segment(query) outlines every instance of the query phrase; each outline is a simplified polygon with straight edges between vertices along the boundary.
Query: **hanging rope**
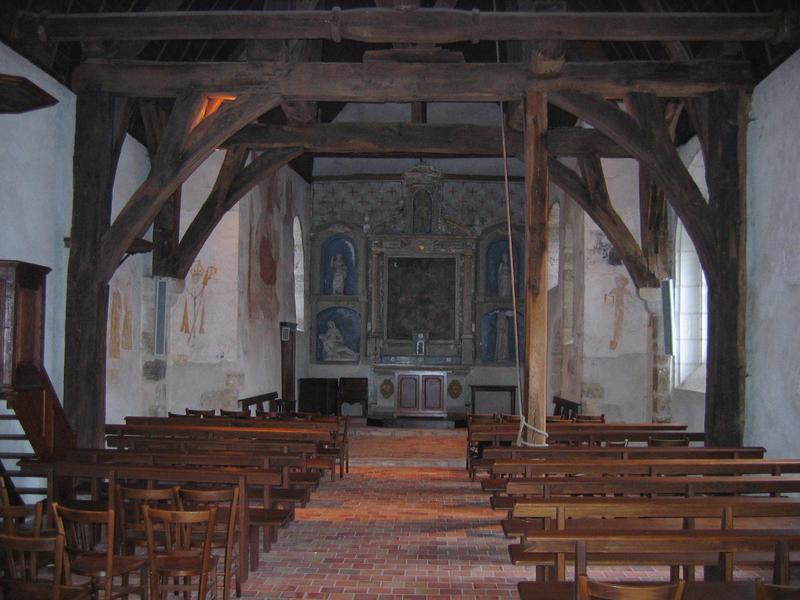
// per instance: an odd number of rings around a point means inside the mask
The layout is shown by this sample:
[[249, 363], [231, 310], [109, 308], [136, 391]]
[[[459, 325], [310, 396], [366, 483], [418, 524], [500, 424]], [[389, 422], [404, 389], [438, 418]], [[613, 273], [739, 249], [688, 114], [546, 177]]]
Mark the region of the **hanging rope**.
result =
[[[524, 431], [528, 429], [547, 438], [547, 432], [536, 427], [528, 422], [523, 411], [522, 394], [522, 369], [519, 358], [519, 337], [516, 276], [516, 264], [513, 249], [511, 204], [509, 186], [508, 162], [506, 141], [505, 120], [502, 100], [498, 104], [499, 109], [504, 183], [504, 189], [506, 213], [506, 222], [511, 289], [513, 320], [515, 360], [515, 369], [517, 384], [517, 407], [520, 418], [519, 428], [516, 442], [518, 446], [524, 446], [539, 447], [548, 445], [532, 443], [525, 440]], [[499, 40], [495, 40], [496, 63], [500, 64]], [[496, 0], [493, 0], [493, 9], [496, 13]]]

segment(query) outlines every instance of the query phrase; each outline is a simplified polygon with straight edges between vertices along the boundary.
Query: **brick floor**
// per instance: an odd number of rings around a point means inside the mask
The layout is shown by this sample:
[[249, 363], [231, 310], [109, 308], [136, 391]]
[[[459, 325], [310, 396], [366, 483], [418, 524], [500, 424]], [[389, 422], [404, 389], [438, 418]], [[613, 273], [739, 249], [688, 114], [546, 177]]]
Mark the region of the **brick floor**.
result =
[[[260, 569], [252, 573], [242, 592], [250, 600], [289, 598], [320, 598], [356, 600], [399, 600], [465, 598], [517, 598], [516, 583], [521, 580], [534, 578], [533, 568], [511, 566], [507, 551], [508, 541], [499, 529], [499, 515], [489, 508], [488, 499], [477, 482], [470, 482], [463, 467], [464, 431], [404, 431], [395, 437], [383, 429], [372, 435], [367, 428], [359, 428], [352, 439], [351, 470], [344, 480], [325, 481], [305, 509], [298, 509], [296, 519], [267, 554], [262, 554]], [[615, 580], [667, 580], [667, 568], [635, 568], [590, 570], [592, 577]], [[736, 578], [770, 577], [765, 573], [738, 572]]]

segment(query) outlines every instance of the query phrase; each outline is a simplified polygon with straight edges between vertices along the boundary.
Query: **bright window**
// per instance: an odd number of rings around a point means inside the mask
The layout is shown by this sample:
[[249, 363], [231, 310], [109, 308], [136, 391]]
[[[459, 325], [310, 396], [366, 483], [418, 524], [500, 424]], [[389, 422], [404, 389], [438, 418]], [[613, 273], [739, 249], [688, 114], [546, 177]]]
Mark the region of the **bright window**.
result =
[[683, 225], [679, 221], [676, 232], [675, 257], [675, 296], [674, 317], [676, 338], [675, 343], [675, 383], [677, 387], [689, 388], [698, 391], [705, 391], [705, 371], [707, 340], [707, 300], [708, 294], [706, 280], [693, 244]]

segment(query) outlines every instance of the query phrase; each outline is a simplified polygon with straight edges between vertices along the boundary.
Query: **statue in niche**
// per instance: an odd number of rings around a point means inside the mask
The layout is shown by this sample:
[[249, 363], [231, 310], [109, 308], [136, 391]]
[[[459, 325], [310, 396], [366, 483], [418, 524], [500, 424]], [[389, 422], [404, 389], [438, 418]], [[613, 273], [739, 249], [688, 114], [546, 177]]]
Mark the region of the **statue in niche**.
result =
[[507, 311], [501, 310], [496, 313], [495, 332], [495, 361], [500, 362], [507, 361], [509, 357], [508, 338], [508, 326]]
[[327, 361], [341, 361], [358, 360], [360, 354], [352, 350], [346, 346], [343, 336], [332, 320], [329, 320], [327, 324], [328, 330], [318, 336], [322, 344], [323, 358]]
[[332, 270], [332, 295], [344, 295], [345, 284], [348, 272], [347, 264], [342, 254], [338, 253], [333, 257], [331, 259], [330, 266]]
[[507, 297], [511, 295], [511, 279], [509, 261], [507, 252], [502, 255], [502, 256], [497, 269], [497, 286], [498, 296], [503, 297]]

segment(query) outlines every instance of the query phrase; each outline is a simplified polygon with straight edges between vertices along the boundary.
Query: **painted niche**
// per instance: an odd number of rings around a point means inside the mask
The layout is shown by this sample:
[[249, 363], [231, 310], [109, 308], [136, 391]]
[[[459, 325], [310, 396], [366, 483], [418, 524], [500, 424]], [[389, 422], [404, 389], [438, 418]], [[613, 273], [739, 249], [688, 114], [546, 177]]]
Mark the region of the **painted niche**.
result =
[[325, 295], [342, 296], [340, 295], [354, 296], [358, 294], [358, 266], [356, 245], [352, 238], [345, 235], [335, 235], [326, 239], [321, 246], [320, 269], [321, 283], [321, 294]]
[[[510, 308], [502, 308], [489, 311], [483, 315], [482, 320], [481, 353], [482, 361], [486, 363], [514, 363], [515, 342], [513, 328], [514, 321], [513, 312]], [[523, 340], [524, 327], [523, 316], [518, 311], [517, 315], [519, 340]], [[520, 361], [522, 361], [522, 352], [520, 352]]]
[[356, 362], [360, 360], [361, 318], [359, 313], [346, 307], [329, 307], [317, 313], [316, 326], [317, 337], [316, 344], [316, 357], [318, 362]]
[[[491, 242], [487, 247], [485, 261], [485, 295], [492, 297], [511, 297], [511, 272], [507, 238], [500, 238]], [[517, 298], [521, 297], [522, 271], [524, 267], [518, 245], [514, 243], [513, 248], [514, 268], [515, 266]]]

